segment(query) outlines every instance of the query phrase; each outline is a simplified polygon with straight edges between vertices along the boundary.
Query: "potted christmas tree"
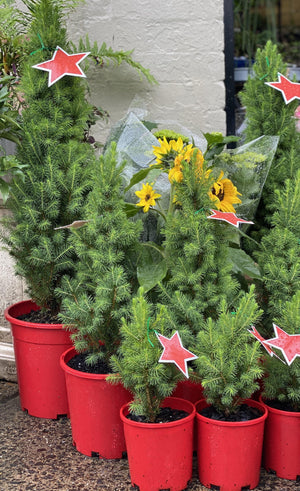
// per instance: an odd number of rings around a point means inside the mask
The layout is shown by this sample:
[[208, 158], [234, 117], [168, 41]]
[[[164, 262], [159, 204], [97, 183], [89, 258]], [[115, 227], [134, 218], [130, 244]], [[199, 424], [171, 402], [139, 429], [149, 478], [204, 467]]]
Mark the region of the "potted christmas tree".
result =
[[[296, 129], [294, 114], [297, 107], [297, 102], [293, 101], [288, 104], [284, 104], [282, 94], [266, 84], [278, 80], [278, 73], [287, 76], [287, 66], [283, 61], [276, 45], [269, 40], [263, 49], [258, 49], [255, 58], [255, 62], [253, 66], [254, 77], [248, 79], [239, 95], [246, 110], [245, 117], [247, 122], [244, 133], [245, 141], [249, 142], [263, 135], [280, 136], [276, 153], [262, 192], [262, 197], [254, 220], [255, 224], [251, 229], [251, 236], [258, 240], [263, 236], [265, 229], [270, 227], [269, 222], [273, 212], [272, 208], [275, 189], [281, 189], [286, 179], [291, 178], [300, 166], [300, 136]], [[253, 249], [254, 242], [247, 243], [247, 247]]]
[[[141, 491], [152, 489], [171, 489], [178, 491], [185, 489], [192, 475], [193, 433], [195, 406], [189, 401], [171, 396], [177, 382], [182, 376], [174, 363], [187, 373], [186, 361], [196, 357], [184, 348], [178, 337], [178, 331], [174, 333], [174, 328], [170, 314], [165, 306], [153, 305], [146, 301], [142, 288], [133, 299], [129, 319], [122, 318], [121, 341], [118, 354], [112, 357], [111, 362], [117, 374], [111, 377], [111, 382], [118, 382], [121, 378], [123, 385], [133, 393], [133, 400], [123, 406], [120, 413], [124, 428], [130, 474], [132, 485], [138, 486]], [[160, 341], [164, 346], [163, 354]]]
[[74, 347], [66, 351], [61, 357], [61, 365], [65, 373], [70, 411], [73, 442], [79, 452], [87, 455], [108, 458], [121, 458], [125, 448], [123, 430], [119, 415], [120, 407], [131, 399], [131, 394], [119, 383], [117, 387], [107, 383], [107, 377], [112, 371], [110, 357], [117, 351], [119, 340], [119, 328], [122, 316], [127, 316], [132, 296], [137, 291], [136, 265], [141, 227], [140, 221], [135, 222], [128, 220], [125, 211], [125, 203], [122, 197], [122, 172], [124, 165], [118, 165], [116, 145], [114, 143], [101, 158], [93, 174], [93, 188], [88, 197], [80, 228], [73, 228], [70, 240], [79, 259], [75, 278], [65, 277], [59, 292], [63, 301], [61, 318], [66, 329], [70, 330]]
[[300, 172], [298, 171], [294, 178], [286, 181], [284, 189], [275, 193], [276, 205], [271, 223], [272, 227], [269, 233], [264, 236], [261, 243], [261, 250], [257, 255], [258, 261], [261, 266], [263, 280], [260, 286], [260, 296], [263, 300], [264, 315], [262, 325], [259, 331], [263, 336], [261, 342], [268, 352], [265, 357], [264, 364], [266, 375], [263, 381], [263, 400], [270, 411], [267, 420], [264, 447], [264, 465], [267, 470], [275, 471], [279, 477], [296, 480], [300, 473], [299, 457], [300, 446], [300, 349], [299, 345], [300, 291], [299, 227], [300, 207]]
[[196, 403], [196, 409], [198, 452], [198, 471], [200, 482], [209, 488], [219, 487], [224, 490], [247, 488], [253, 489], [258, 485], [263, 441], [264, 423], [267, 416], [267, 409], [260, 403], [249, 398], [258, 387], [257, 380], [262, 377], [263, 371], [260, 361], [261, 354], [259, 344], [252, 341], [248, 330], [258, 319], [261, 313], [255, 300], [254, 285], [249, 292], [242, 295], [235, 309], [229, 308], [223, 301], [216, 319], [210, 318], [203, 322], [196, 339], [196, 344], [193, 350], [198, 357], [195, 361], [196, 369], [202, 381], [205, 399]]
[[[20, 71], [21, 81], [19, 88], [25, 100], [20, 122], [20, 144], [17, 150], [17, 159], [20, 165], [26, 165], [24, 180], [13, 183], [7, 207], [12, 211], [12, 219], [4, 223], [11, 234], [2, 237], [15, 261], [16, 273], [25, 278], [29, 300], [17, 304], [6, 310], [6, 317], [12, 323], [22, 408], [35, 416], [52, 418], [68, 413], [64, 376], [59, 365], [59, 357], [71, 343], [68, 333], [63, 330], [58, 315], [61, 308], [61, 299], [58, 290], [65, 275], [72, 277], [76, 269], [77, 259], [68, 231], [64, 227], [82, 218], [84, 205], [91, 186], [91, 171], [97, 164], [92, 146], [87, 143], [86, 138], [92, 108], [86, 99], [86, 86], [83, 82], [84, 73], [79, 65], [89, 53], [73, 53], [74, 47], [68, 40], [65, 23], [68, 7], [72, 7], [76, 2], [41, 0], [36, 1], [24, 0], [28, 11], [22, 16], [28, 28]], [[115, 53], [104, 45], [100, 50], [102, 58], [111, 57], [119, 63], [125, 61], [139, 69], [150, 79], [148, 72], [132, 60], [129, 53]], [[97, 61], [97, 53], [93, 51], [93, 57]]]

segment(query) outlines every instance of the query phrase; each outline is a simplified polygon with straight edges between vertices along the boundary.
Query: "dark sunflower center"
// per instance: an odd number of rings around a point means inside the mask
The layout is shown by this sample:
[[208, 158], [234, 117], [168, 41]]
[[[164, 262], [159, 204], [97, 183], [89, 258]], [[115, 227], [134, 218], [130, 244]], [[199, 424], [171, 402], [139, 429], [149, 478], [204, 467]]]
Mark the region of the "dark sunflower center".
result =
[[146, 201], [150, 200], [151, 197], [150, 194], [146, 194], [145, 199]]
[[224, 191], [221, 186], [218, 186], [216, 190], [216, 188], [215, 185], [212, 189], [212, 194], [216, 196], [219, 200], [220, 201], [222, 201], [224, 198], [224, 193], [225, 195]]

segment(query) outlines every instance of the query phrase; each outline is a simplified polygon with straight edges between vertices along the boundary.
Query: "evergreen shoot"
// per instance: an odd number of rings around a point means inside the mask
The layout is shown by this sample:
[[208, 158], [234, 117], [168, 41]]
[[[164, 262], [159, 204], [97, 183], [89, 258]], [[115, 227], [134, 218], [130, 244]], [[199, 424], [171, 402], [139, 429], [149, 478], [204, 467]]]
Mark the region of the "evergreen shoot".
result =
[[265, 227], [269, 228], [269, 224], [272, 214], [272, 205], [274, 198], [274, 192], [281, 189], [285, 180], [291, 178], [300, 167], [300, 135], [296, 130], [294, 115], [297, 104], [296, 100], [286, 105], [280, 92], [269, 86], [265, 82], [278, 81], [278, 72], [286, 76], [287, 72], [286, 66], [283, 62], [276, 45], [269, 40], [264, 48], [257, 51], [253, 67], [254, 77], [249, 78], [240, 94], [241, 100], [246, 109], [246, 124], [245, 135], [247, 143], [263, 135], [279, 136], [280, 138], [276, 153], [263, 190], [261, 202], [254, 222], [258, 225], [252, 229], [256, 231], [253, 236], [259, 238], [263, 235]]
[[281, 190], [276, 190], [274, 196], [275, 196], [274, 211], [271, 223], [272, 227], [268, 233], [262, 238], [260, 250], [255, 254], [262, 273], [262, 282], [258, 283], [258, 287], [261, 291], [262, 306], [265, 312], [264, 326], [269, 326], [271, 328], [274, 318], [278, 316], [287, 300], [292, 298], [300, 289], [300, 263], [299, 248], [300, 226], [300, 169], [292, 179], [286, 180], [285, 187]]
[[106, 153], [101, 156], [92, 174], [93, 188], [88, 197], [84, 212], [82, 216], [84, 225], [80, 228], [72, 228], [71, 243], [79, 259], [75, 278], [65, 277], [59, 293], [63, 301], [61, 318], [66, 327], [72, 331], [72, 339], [77, 352], [86, 352], [86, 362], [92, 364], [103, 358], [108, 364], [110, 356], [116, 351], [119, 338], [119, 329], [122, 317], [127, 317], [132, 296], [137, 291], [136, 261], [141, 225], [139, 221], [134, 222], [128, 219], [125, 212], [125, 204], [122, 195], [122, 171], [126, 162], [119, 166], [117, 160], [116, 145], [113, 143]]
[[[284, 362], [280, 351], [275, 348], [272, 348], [281, 359], [280, 361], [276, 356], [266, 355], [264, 362], [264, 368], [267, 374], [263, 381], [263, 397], [266, 399], [279, 401], [288, 404], [287, 410], [300, 412], [300, 360], [299, 356], [295, 358], [293, 362], [289, 365]], [[290, 300], [281, 303], [278, 314], [274, 320], [275, 324], [282, 329], [289, 335], [299, 335], [300, 315], [300, 288]]]
[[235, 412], [239, 405], [253, 394], [259, 387], [257, 380], [264, 374], [260, 361], [261, 353], [260, 344], [252, 339], [248, 330], [258, 319], [261, 314], [255, 299], [254, 286], [252, 286], [249, 292], [243, 295], [235, 311], [228, 307], [227, 302], [222, 302], [217, 319], [210, 318], [203, 322], [196, 339], [196, 345], [192, 351], [199, 357], [195, 361], [195, 367], [204, 388], [204, 396], [208, 403], [227, 416]]
[[[25, 278], [29, 296], [43, 309], [49, 309], [54, 316], [60, 311], [60, 302], [56, 292], [61, 283], [62, 277], [66, 274], [73, 276], [76, 265], [76, 260], [68, 231], [63, 229], [54, 230], [58, 227], [64, 226], [82, 217], [83, 204], [90, 187], [90, 175], [95, 159], [92, 148], [82, 140], [91, 108], [85, 98], [86, 89], [81, 79], [74, 77], [64, 77], [49, 88], [47, 74], [31, 67], [37, 63], [50, 59], [57, 46], [68, 51], [69, 47], [62, 9], [62, 2], [46, 0], [25, 2], [30, 11], [31, 23], [28, 30], [28, 43], [26, 51], [29, 55], [25, 56], [21, 69], [20, 91], [24, 94], [25, 106], [22, 112], [20, 136], [21, 144], [18, 148], [17, 155], [18, 162], [24, 166], [24, 179], [13, 183], [10, 197], [7, 204], [14, 216], [8, 225], [10, 231], [9, 238], [4, 239], [16, 263], [16, 273]], [[45, 48], [40, 48], [42, 39]]]
[[133, 393], [134, 398], [130, 405], [130, 411], [137, 416], [143, 416], [145, 421], [154, 423], [159, 412], [161, 402], [167, 397], [171, 395], [182, 375], [175, 365], [162, 363], [158, 361], [162, 352], [162, 348], [156, 336], [155, 331], [167, 337], [172, 335], [167, 311], [165, 306], [156, 305], [156, 315], [152, 304], [148, 303], [144, 296], [142, 287], [140, 288], [136, 297], [133, 298], [131, 311], [128, 320], [123, 317], [120, 331], [121, 339], [118, 355], [112, 357], [111, 361], [114, 371], [118, 374], [110, 377], [110, 382], [117, 382], [121, 379], [123, 385]]
[[210, 209], [214, 206], [208, 195], [213, 184], [213, 178], [204, 170], [200, 175], [194, 162], [185, 165], [183, 171], [184, 179], [175, 187], [174, 194], [179, 205], [175, 213], [168, 213], [164, 230], [165, 240], [164, 245], [169, 274], [160, 285], [162, 303], [168, 305], [176, 320], [179, 330], [185, 328], [195, 335], [203, 319], [210, 317], [215, 318], [222, 300], [233, 302], [239, 284], [232, 276], [232, 264], [229, 258], [229, 243], [232, 226], [206, 218], [211, 214]]

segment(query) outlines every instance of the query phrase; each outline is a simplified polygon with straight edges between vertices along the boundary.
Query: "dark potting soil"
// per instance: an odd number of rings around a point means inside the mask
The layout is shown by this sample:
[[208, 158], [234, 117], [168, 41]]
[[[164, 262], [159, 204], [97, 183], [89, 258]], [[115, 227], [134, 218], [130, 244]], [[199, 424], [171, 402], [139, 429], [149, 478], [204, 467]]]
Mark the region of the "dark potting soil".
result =
[[289, 412], [300, 412], [300, 408], [298, 406], [298, 408], [291, 405], [292, 404], [286, 401], [270, 400], [264, 400], [265, 404], [270, 407], [276, 409]]
[[61, 322], [58, 318], [58, 316], [52, 316], [50, 312], [46, 311], [38, 310], [31, 310], [29, 313], [23, 314], [17, 317], [17, 319], [22, 320], [28, 322], [43, 324], [61, 324]]
[[82, 354], [78, 354], [68, 361], [67, 364], [72, 369], [87, 373], [96, 374], [108, 374], [112, 373], [112, 371], [108, 364], [104, 361], [98, 360], [96, 364], [91, 365], [86, 363], [87, 354], [83, 353]]
[[[160, 409], [158, 416], [156, 418], [155, 423], [166, 423], [176, 421], [184, 418], [188, 416], [190, 414], [185, 411], [173, 409], [169, 407], [165, 407]], [[147, 420], [145, 416], [137, 416], [131, 413], [129, 413], [126, 418], [136, 422], [147, 423], [151, 423], [151, 422]]]
[[248, 404], [243, 404], [238, 407], [236, 411], [228, 416], [225, 415], [225, 413], [220, 411], [213, 406], [209, 406], [199, 411], [202, 416], [212, 419], [221, 421], [234, 422], [239, 422], [248, 421], [259, 418], [263, 413], [257, 408], [246, 405]]

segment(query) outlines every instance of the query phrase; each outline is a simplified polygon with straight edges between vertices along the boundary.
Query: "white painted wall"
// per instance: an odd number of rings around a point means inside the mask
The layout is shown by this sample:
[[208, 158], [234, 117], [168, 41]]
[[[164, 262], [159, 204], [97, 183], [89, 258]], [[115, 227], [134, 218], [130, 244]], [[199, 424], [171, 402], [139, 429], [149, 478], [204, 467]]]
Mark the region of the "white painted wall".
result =
[[141, 80], [133, 69], [125, 65], [116, 68], [112, 66], [90, 70], [87, 75], [91, 90], [91, 101], [96, 105], [105, 108], [111, 116], [111, 123], [114, 123], [124, 116], [131, 104], [141, 106], [146, 109], [148, 118], [156, 120], [175, 120], [196, 134], [202, 131], [220, 131], [224, 133], [226, 129], [225, 118], [224, 57], [223, 0], [170, 0], [166, 2], [159, 0], [86, 0], [85, 5], [80, 6], [69, 19], [68, 28], [71, 39], [76, 41], [88, 33], [91, 42], [96, 41], [100, 45], [104, 41], [115, 50], [125, 50], [134, 49], [133, 58], [151, 71], [160, 85], [152, 86], [145, 80]]

